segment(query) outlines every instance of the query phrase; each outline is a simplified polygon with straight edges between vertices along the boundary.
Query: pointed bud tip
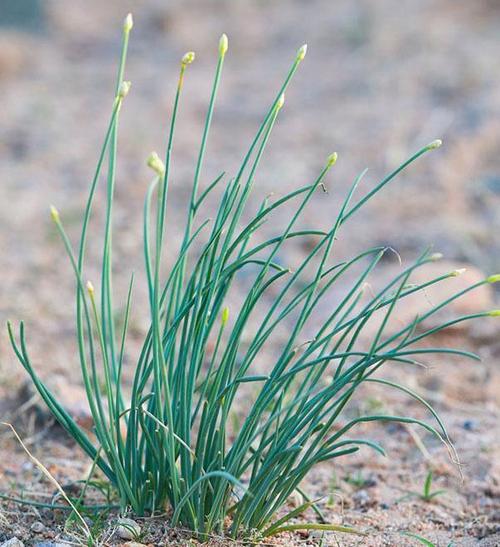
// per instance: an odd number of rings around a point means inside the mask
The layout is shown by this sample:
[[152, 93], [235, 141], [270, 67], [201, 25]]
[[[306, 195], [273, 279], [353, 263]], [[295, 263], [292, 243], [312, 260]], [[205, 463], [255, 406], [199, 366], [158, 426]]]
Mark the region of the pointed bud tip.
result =
[[500, 315], [500, 309], [495, 309], [497, 310], [492, 310], [488, 312], [488, 316], [495, 317], [499, 317]]
[[50, 212], [52, 220], [55, 222], [59, 221], [59, 213], [55, 206], [51, 205], [50, 208]]
[[219, 43], [219, 52], [220, 56], [224, 56], [226, 53], [228, 49], [228, 39], [227, 34], [223, 33], [220, 38]]
[[189, 51], [182, 57], [182, 61], [181, 61], [184, 66], [191, 64], [195, 59], [195, 52], [191, 51]]
[[298, 61], [302, 61], [305, 57], [307, 52], [307, 44], [303, 44], [299, 49], [297, 53], [297, 59]]
[[327, 167], [329, 168], [333, 166], [336, 163], [338, 156], [336, 152], [333, 152], [327, 159]]
[[123, 27], [125, 32], [128, 33], [132, 29], [133, 25], [133, 18], [131, 12], [130, 14], [129, 12], [124, 21], [124, 25]]
[[222, 325], [224, 325], [228, 322], [229, 316], [229, 309], [227, 306], [223, 308], [221, 319]]
[[90, 296], [94, 294], [94, 287], [91, 281], [87, 281], [86, 286], [87, 290]]
[[130, 81], [123, 81], [120, 86], [119, 89], [118, 95], [120, 99], [122, 99], [126, 97], [130, 91], [131, 83]]
[[492, 284], [495, 283], [500, 282], [500, 274], [496, 274], [489, 276], [486, 280], [487, 282]]
[[450, 277], [456, 277], [462, 274], [466, 271], [466, 268], [459, 268], [461, 269], [457, 269], [449, 273]]
[[438, 139], [436, 139], [427, 145], [427, 149], [430, 150], [436, 149], [440, 147], [442, 144], [442, 140]]
[[163, 162], [155, 151], [153, 151], [150, 155], [147, 160], [147, 164], [152, 170], [156, 172], [158, 176], [163, 176], [165, 172], [165, 166]]
[[282, 108], [284, 104], [285, 100], [285, 95], [286, 94], [282, 93], [278, 100], [276, 105], [278, 110]]

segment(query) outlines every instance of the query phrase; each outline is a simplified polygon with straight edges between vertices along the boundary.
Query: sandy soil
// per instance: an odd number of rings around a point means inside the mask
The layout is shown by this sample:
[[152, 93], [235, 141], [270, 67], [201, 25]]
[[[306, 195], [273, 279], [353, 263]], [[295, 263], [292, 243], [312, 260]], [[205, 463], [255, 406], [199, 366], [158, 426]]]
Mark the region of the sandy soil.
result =
[[[308, 224], [327, 226], [334, 207], [358, 172], [369, 166], [365, 190], [419, 147], [439, 136], [446, 145], [408, 170], [357, 218], [337, 243], [340, 257], [375, 244], [387, 244], [398, 250], [405, 264], [430, 243], [447, 256], [442, 271], [466, 265], [470, 281], [500, 269], [500, 155], [500, 5], [495, 1], [428, 0], [330, 1], [158, 1], [141, 2], [88, 0], [84, 3], [47, 1], [43, 17], [25, 30], [0, 26], [0, 272], [0, 320], [25, 318], [34, 362], [47, 382], [65, 397], [74, 412], [86, 414], [78, 379], [72, 323], [72, 278], [61, 246], [48, 219], [48, 204], [55, 203], [75, 236], [87, 187], [110, 109], [123, 14], [132, 9], [135, 19], [127, 76], [134, 84], [122, 116], [116, 214], [116, 290], [123, 296], [129, 270], [141, 271], [140, 207], [149, 176], [144, 160], [152, 149], [162, 151], [179, 57], [193, 48], [198, 56], [187, 77], [173, 167], [173, 227], [182, 217], [187, 185], [192, 178], [220, 32], [229, 34], [230, 45], [202, 183], [223, 170], [233, 172], [297, 49], [304, 41], [309, 44], [308, 57], [295, 78], [258, 178], [255, 203], [271, 192], [278, 194], [311, 180], [333, 149], [340, 155], [329, 183], [329, 195], [318, 198], [306, 214]], [[498, 325], [487, 321], [451, 332], [443, 340], [481, 353], [483, 363], [435, 360], [429, 370], [390, 371], [429, 397], [448, 425], [463, 463], [463, 480], [444, 449], [422, 433], [400, 427], [365, 428], [369, 438], [383, 439], [390, 458], [369, 455], [316, 469], [304, 487], [319, 498], [329, 521], [353, 525], [369, 534], [362, 538], [326, 534], [322, 545], [417, 545], [401, 533], [408, 530], [441, 545], [500, 545], [499, 373], [500, 339]], [[52, 425], [36, 398], [22, 388], [26, 378], [13, 356], [4, 330], [0, 338], [0, 419], [13, 421], [32, 451], [64, 483], [81, 477], [88, 464], [60, 431]], [[0, 542], [15, 536], [30, 545], [65, 538], [63, 515], [6, 503], [0, 506]], [[53, 490], [7, 431], [0, 432], [0, 491], [42, 498]], [[421, 415], [422, 410], [405, 399], [371, 390], [359, 397], [360, 411], [368, 405]], [[145, 521], [143, 543], [189, 545], [185, 535], [167, 530], [163, 521]], [[132, 325], [131, 352], [136, 351], [146, 326], [146, 289], [138, 284], [136, 313]], [[429, 503], [414, 497], [403, 499], [408, 491], [420, 491], [429, 467], [434, 471], [436, 487], [447, 491]], [[458, 311], [498, 307], [498, 295], [491, 290], [463, 300]], [[295, 535], [274, 540], [280, 545], [317, 545], [319, 536]], [[99, 246], [92, 246], [88, 276], [97, 276]], [[395, 260], [382, 264], [374, 284], [398, 267]], [[415, 301], [402, 312], [411, 316], [425, 304]], [[292, 260], [300, 260], [304, 249], [297, 248]], [[173, 245], [181, 235], [171, 231]]]

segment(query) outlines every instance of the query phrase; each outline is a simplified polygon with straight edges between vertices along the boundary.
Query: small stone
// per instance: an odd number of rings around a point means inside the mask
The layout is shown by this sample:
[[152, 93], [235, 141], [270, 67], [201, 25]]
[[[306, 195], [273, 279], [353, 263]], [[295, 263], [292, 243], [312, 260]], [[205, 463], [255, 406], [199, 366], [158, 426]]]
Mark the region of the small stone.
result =
[[43, 523], [39, 521], [37, 521], [33, 523], [30, 528], [32, 532], [37, 533], [37, 534], [43, 532], [45, 529], [45, 527]]
[[362, 489], [354, 493], [352, 497], [353, 502], [357, 508], [366, 508], [374, 505], [374, 501], [366, 490]]
[[14, 537], [0, 544], [0, 547], [24, 547], [24, 543], [16, 537]]
[[364, 484], [365, 487], [367, 488], [371, 488], [377, 485], [377, 480], [372, 476], [368, 477], [370, 478], [365, 479]]
[[474, 431], [476, 428], [476, 423], [472, 420], [465, 420], [463, 423], [463, 428], [468, 431]]
[[116, 531], [118, 535], [121, 539], [130, 540], [137, 539], [141, 532], [141, 528], [138, 523], [131, 519], [127, 518], [121, 518], [118, 522], [117, 530]]
[[296, 490], [290, 495], [289, 500], [291, 504], [294, 508], [296, 508], [304, 504], [304, 499], [302, 495]]
[[18, 525], [15, 525], [12, 529], [13, 538], [21, 538], [22, 540], [27, 539], [26, 536], [26, 528]]

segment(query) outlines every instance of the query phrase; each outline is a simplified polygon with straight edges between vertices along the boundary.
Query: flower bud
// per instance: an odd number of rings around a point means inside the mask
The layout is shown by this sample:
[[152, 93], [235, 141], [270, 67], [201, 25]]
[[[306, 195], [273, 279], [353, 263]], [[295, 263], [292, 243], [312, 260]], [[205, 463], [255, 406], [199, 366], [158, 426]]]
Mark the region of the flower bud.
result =
[[156, 172], [158, 176], [163, 176], [165, 172], [165, 166], [162, 160], [161, 160], [156, 152], [152, 152], [148, 158], [147, 163], [147, 164], [152, 170]]
[[51, 207], [50, 205], [50, 212], [52, 220], [57, 223], [59, 220], [60, 219], [58, 210], [52, 205]]
[[222, 58], [226, 53], [228, 49], [228, 38], [226, 34], [225, 33], [220, 37], [219, 44], [219, 54]]
[[333, 152], [327, 159], [327, 168], [329, 168], [333, 166], [336, 163], [337, 159], [338, 156], [336, 152]]
[[181, 64], [185, 66], [192, 63], [195, 59], [195, 52], [191, 51], [188, 51], [182, 58]]
[[223, 326], [225, 326], [227, 324], [229, 317], [229, 309], [227, 306], [223, 308], [222, 312], [221, 321]]
[[466, 271], [466, 268], [459, 268], [461, 269], [457, 269], [449, 273], [449, 276], [452, 277], [456, 277], [462, 274]]
[[429, 260], [434, 261], [440, 260], [443, 258], [443, 254], [441, 253], [437, 252], [435, 253], [434, 253], [429, 256]]
[[276, 105], [277, 110], [279, 110], [283, 107], [285, 100], [285, 95], [286, 94], [282, 93], [277, 102]]
[[492, 310], [488, 312], [488, 316], [495, 317], [499, 317], [500, 315], [500, 309], [495, 309], [497, 310]]
[[131, 13], [130, 13], [125, 17], [123, 28], [125, 33], [129, 33], [133, 26], [133, 18]]
[[500, 274], [496, 274], [489, 276], [486, 280], [486, 282], [493, 284], [494, 283], [500, 282]]
[[89, 295], [89, 296], [93, 297], [94, 293], [94, 287], [91, 281], [87, 281], [86, 286], [87, 291]]
[[128, 94], [130, 90], [131, 85], [131, 81], [123, 81], [119, 87], [118, 96], [121, 99], [125, 98]]
[[305, 58], [307, 51], [307, 44], [303, 44], [299, 49], [296, 57], [297, 61], [301, 61]]
[[436, 139], [427, 145], [427, 150], [431, 150], [439, 148], [442, 144], [442, 140], [438, 139]]

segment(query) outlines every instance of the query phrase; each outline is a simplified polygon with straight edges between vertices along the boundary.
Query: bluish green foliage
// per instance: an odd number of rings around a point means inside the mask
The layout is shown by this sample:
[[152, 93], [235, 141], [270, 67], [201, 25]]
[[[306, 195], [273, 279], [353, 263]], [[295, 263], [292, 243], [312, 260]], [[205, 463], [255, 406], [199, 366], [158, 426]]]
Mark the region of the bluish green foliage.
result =
[[[138, 515], [165, 509], [171, 511], [171, 525], [182, 524], [202, 534], [218, 530], [240, 537], [258, 532], [266, 536], [301, 526], [288, 521], [316, 504], [305, 496], [303, 505], [276, 521], [272, 520], [314, 465], [368, 449], [384, 454], [382, 446], [355, 436], [356, 425], [368, 422], [417, 424], [451, 446], [445, 427], [431, 406], [408, 388], [374, 375], [387, 363], [412, 364], [424, 354], [447, 353], [477, 358], [469, 352], [447, 348], [423, 348], [422, 340], [455, 323], [485, 316], [488, 312], [459, 317], [428, 329], [424, 321], [463, 294], [493, 279], [484, 280], [439, 303], [389, 335], [385, 328], [399, 301], [457, 274], [452, 272], [418, 285], [408, 284], [413, 271], [438, 257], [428, 251], [372, 296], [362, 293], [367, 278], [388, 250], [383, 247], [369, 249], [344, 262], [332, 263], [332, 254], [339, 231], [376, 194], [408, 165], [441, 144], [438, 140], [422, 148], [360, 198], [354, 196], [363, 175], [357, 177], [328, 230], [297, 228], [305, 207], [322, 186], [337, 158], [332, 153], [315, 179], [272, 202], [267, 198], [249, 221], [244, 219], [256, 172], [283, 103], [284, 93], [307, 51], [300, 48], [283, 83], [271, 103], [238, 171], [228, 180], [223, 174], [210, 184], [201, 184], [204, 158], [227, 47], [227, 37], [220, 38], [218, 59], [188, 207], [183, 239], [165, 276], [162, 260], [167, 252], [173, 253], [165, 236], [173, 143], [185, 73], [195, 54], [183, 56], [168, 135], [164, 162], [154, 153], [148, 161], [155, 174], [144, 201], [144, 253], [151, 321], [134, 372], [132, 388], [126, 390], [122, 376], [133, 289], [132, 276], [123, 318], [117, 323], [112, 288], [112, 223], [117, 151], [117, 123], [130, 84], [123, 81], [131, 19], [127, 17], [115, 96], [109, 123], [86, 204], [78, 247], [74, 250], [55, 207], [51, 213], [70, 260], [76, 280], [76, 327], [81, 373], [95, 427], [90, 436], [71, 417], [34, 371], [27, 349], [24, 325], [21, 321], [18, 334], [9, 322], [9, 332], [14, 351], [53, 414], [116, 490], [122, 509], [130, 508]], [[423, 404], [434, 424], [405, 416], [378, 414], [349, 418], [345, 411], [360, 386], [369, 382], [400, 391]], [[98, 186], [105, 170], [107, 191], [99, 292], [84, 280], [87, 237]], [[302, 264], [294, 272], [278, 263], [279, 252], [301, 237], [315, 242]], [[288, 338], [265, 373], [255, 371], [255, 366], [282, 326], [287, 328]], [[228, 294], [242, 271], [247, 271], [252, 281], [237, 309], [227, 309]], [[317, 308], [339, 284], [350, 287], [318, 326]], [[278, 211], [289, 218], [281, 233], [268, 239], [261, 227]], [[367, 348], [359, 344], [360, 336], [375, 314], [380, 323]], [[206, 196], [219, 196], [218, 209], [206, 211]], [[312, 523], [301, 527], [344, 531], [351, 529]], [[237, 412], [239, 429], [231, 430]], [[315, 335], [305, 337], [315, 323]]]
[[411, 498], [418, 498], [423, 501], [430, 502], [439, 496], [445, 493], [446, 491], [442, 489], [436, 490], [432, 490], [433, 473], [432, 470], [429, 470], [426, 476], [423, 487], [421, 492], [411, 491], [406, 495], [399, 499], [398, 501], [402, 501]]

